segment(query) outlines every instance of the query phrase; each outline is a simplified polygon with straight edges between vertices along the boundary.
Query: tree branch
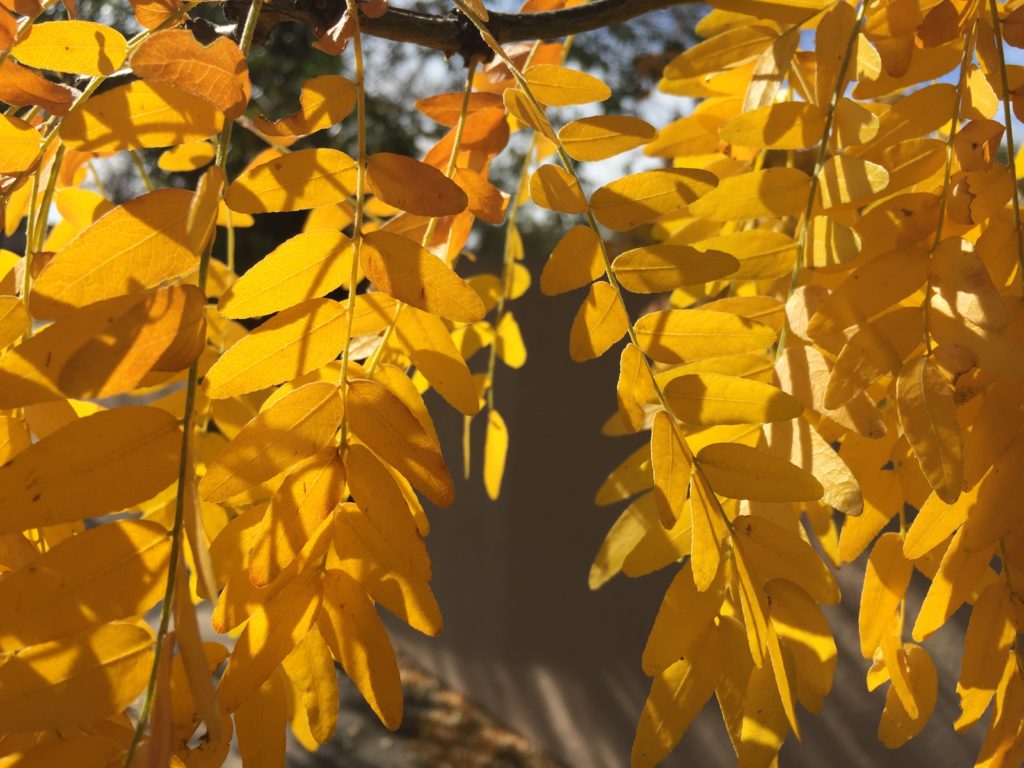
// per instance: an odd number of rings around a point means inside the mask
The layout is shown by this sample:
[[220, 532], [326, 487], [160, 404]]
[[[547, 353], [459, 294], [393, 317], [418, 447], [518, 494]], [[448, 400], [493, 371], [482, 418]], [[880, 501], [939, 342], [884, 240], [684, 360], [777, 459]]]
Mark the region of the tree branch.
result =
[[[550, 40], [615, 25], [656, 10], [696, 2], [696, 0], [596, 0], [589, 4], [556, 11], [528, 14], [491, 13], [487, 26], [501, 44], [532, 40]], [[360, 27], [363, 33], [398, 42], [410, 43], [440, 51], [448, 55], [460, 54], [467, 59], [476, 55], [489, 56], [490, 52], [471, 23], [455, 10], [445, 15], [431, 14], [391, 6], [384, 15], [378, 18], [360, 17]], [[260, 18], [259, 38], [264, 39], [278, 23], [293, 21], [312, 25], [319, 34], [335, 23], [344, 9], [344, 3], [334, 1], [325, 3], [321, 0], [279, 0], [267, 5]], [[226, 0], [225, 13], [230, 21], [244, 19], [250, 0]]]

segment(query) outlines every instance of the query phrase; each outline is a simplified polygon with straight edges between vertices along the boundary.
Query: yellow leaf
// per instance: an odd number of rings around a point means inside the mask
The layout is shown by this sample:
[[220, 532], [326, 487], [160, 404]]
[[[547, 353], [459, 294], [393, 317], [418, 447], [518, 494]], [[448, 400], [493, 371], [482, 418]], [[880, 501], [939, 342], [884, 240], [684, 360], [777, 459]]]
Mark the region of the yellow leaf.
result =
[[687, 169], [664, 169], [643, 172], [623, 177], [604, 186], [594, 192], [591, 198], [591, 205], [598, 221], [609, 228], [618, 231], [625, 231], [653, 221], [659, 217], [691, 204], [700, 197], [711, 193], [718, 182], [715, 176], [707, 171]]
[[552, 252], [545, 265], [540, 282], [541, 291], [547, 296], [553, 296], [585, 286], [604, 274], [605, 268], [599, 235], [587, 225], [577, 225], [563, 236]]
[[984, 589], [976, 601], [972, 610], [964, 640], [962, 661], [957, 686], [962, 711], [954, 726], [958, 732], [962, 732], [977, 722], [983, 715], [998, 687], [1002, 672], [1010, 654], [1017, 634], [1011, 618], [1007, 592], [1001, 584], [992, 584]]
[[722, 140], [737, 146], [765, 149], [799, 149], [813, 147], [821, 141], [824, 129], [825, 115], [819, 107], [805, 102], [782, 102], [741, 113], [724, 124], [718, 133]]
[[460, 412], [466, 415], [472, 415], [478, 412], [480, 407], [478, 394], [471, 375], [465, 361], [454, 344], [446, 326], [440, 318], [412, 307], [406, 307], [399, 316], [395, 333], [404, 350], [418, 370], [444, 399]]
[[835, 155], [826, 162], [819, 176], [818, 201], [823, 209], [827, 209], [850, 204], [863, 203], [864, 199], [882, 191], [889, 185], [889, 173], [882, 165], [848, 155]]
[[197, 170], [213, 162], [215, 155], [215, 149], [212, 143], [205, 141], [200, 141], [179, 145], [166, 150], [159, 156], [157, 164], [160, 169], [169, 173], [176, 172], [188, 172]]
[[60, 137], [68, 149], [94, 153], [170, 146], [202, 140], [220, 132], [223, 124], [223, 114], [205, 100], [165, 83], [153, 83], [137, 80], [93, 96], [68, 114], [61, 125]]
[[176, 711], [179, 706], [186, 710], [190, 722], [194, 711], [205, 723], [211, 740], [216, 741], [220, 738], [221, 722], [219, 707], [211, 676], [226, 656], [227, 650], [218, 644], [202, 644], [200, 636], [195, 607], [192, 603], [181, 559], [179, 562], [174, 599], [174, 635], [179, 651], [173, 675], [179, 664], [188, 684], [188, 696], [177, 695], [171, 699]]
[[454, 487], [439, 447], [423, 429], [419, 422], [402, 402], [379, 383], [366, 379], [352, 379], [347, 386], [347, 416], [353, 432], [376, 453], [400, 472], [415, 487], [438, 506], [447, 507], [454, 501]]
[[25, 332], [31, 328], [31, 318], [20, 298], [13, 296], [0, 296], [0, 350], [19, 339]]
[[396, 730], [401, 723], [403, 704], [402, 688], [396, 658], [385, 628], [372, 604], [358, 584], [346, 573], [333, 569], [326, 571], [323, 584], [324, 598], [319, 627], [334, 656], [340, 663], [357, 688], [384, 725], [391, 730]]
[[212, 399], [221, 399], [259, 390], [292, 379], [319, 368], [337, 357], [345, 344], [345, 307], [332, 299], [317, 298], [309, 300], [280, 312], [237, 342], [216, 361], [204, 378], [205, 393]]
[[639, 118], [625, 115], [600, 115], [575, 120], [562, 127], [558, 133], [559, 140], [563, 145], [567, 154], [575, 160], [584, 161], [597, 161], [610, 158], [648, 143], [658, 134], [654, 127]]
[[759, 669], [764, 668], [769, 642], [769, 634], [772, 630], [769, 623], [767, 599], [764, 590], [758, 586], [757, 581], [746, 558], [742, 540], [733, 540], [733, 582], [736, 586], [738, 601], [741, 611], [750, 656], [755, 667]]
[[724, 69], [754, 58], [770, 46], [777, 36], [776, 31], [767, 26], [749, 24], [733, 28], [689, 48], [669, 62], [664, 71], [664, 77], [669, 80], [680, 80]]
[[975, 488], [976, 502], [967, 505], [965, 513], [957, 514], [966, 514], [966, 522], [963, 529], [964, 541], [968, 549], [975, 551], [985, 548], [1018, 524], [1020, 516], [1015, 505], [1017, 483], [1024, 468], [1024, 436], [1017, 434], [1005, 449], [994, 461], [991, 468]]
[[383, 292], [407, 304], [457, 322], [473, 322], [483, 319], [484, 309], [478, 294], [441, 259], [408, 238], [390, 232], [379, 231], [366, 234], [360, 250], [360, 263], [367, 276]]
[[121, 67], [127, 54], [127, 42], [120, 33], [105, 25], [88, 21], [73, 20], [30, 24], [27, 33], [11, 50], [20, 63], [35, 68], [89, 76], [108, 76]]
[[664, 310], [650, 313], [640, 318], [636, 324], [636, 334], [640, 348], [649, 356], [659, 362], [675, 364], [712, 357], [750, 352], [762, 352], [775, 341], [775, 332], [769, 327], [729, 313], [706, 310]]
[[141, 406], [126, 406], [77, 419], [26, 449], [0, 468], [0, 505], [5, 511], [0, 524], [0, 534], [84, 519], [122, 510], [150, 498], [170, 484], [177, 475], [181, 436], [176, 419], [164, 410]]
[[749, 379], [713, 373], [694, 373], [673, 378], [666, 386], [664, 392], [669, 406], [675, 416], [685, 423], [702, 426], [722, 424], [763, 423], [789, 420], [797, 417], [803, 412], [803, 405], [795, 398], [771, 385]]
[[733, 540], [741, 542], [746, 562], [758, 583], [775, 579], [785, 579], [801, 587], [815, 602], [823, 604], [838, 604], [840, 597], [840, 591], [831, 572], [811, 545], [794, 532], [763, 517], [755, 515], [744, 515], [734, 520]]
[[810, 191], [810, 180], [804, 172], [795, 168], [776, 167], [739, 174], [721, 180], [717, 187], [691, 205], [690, 212], [694, 216], [707, 218], [717, 221], [732, 221], [752, 218], [782, 216], [794, 216], [804, 211]]
[[338, 504], [344, 501], [345, 477], [344, 467], [335, 449], [331, 446], [291, 470], [275, 494], [262, 522], [258, 540], [253, 549], [249, 567], [249, 577], [254, 586], [264, 587], [276, 578], [309, 540], [319, 525]]
[[494, 409], [489, 409], [485, 442], [484, 466], [483, 471], [485, 488], [489, 497], [494, 501], [498, 498], [505, 469], [509, 442], [508, 430], [503, 419], [498, 411]]
[[351, 276], [353, 254], [349, 238], [339, 231], [321, 230], [299, 234], [283, 242], [259, 261], [226, 290], [219, 300], [218, 309], [225, 318], [244, 318], [268, 315], [310, 299], [322, 297], [341, 286], [347, 286]]
[[691, 524], [691, 542], [690, 551], [695, 585], [698, 591], [705, 591], [710, 588], [720, 569], [723, 545], [729, 534], [725, 524], [725, 513], [703, 473], [693, 472], [691, 476], [688, 504]]
[[611, 97], [611, 90], [604, 82], [586, 73], [561, 66], [546, 64], [530, 66], [524, 73], [534, 96], [542, 103], [549, 106], [567, 106], [604, 101]]
[[776, 681], [780, 672], [766, 665], [760, 669], [754, 668], [751, 672], [744, 693], [742, 705], [742, 721], [737, 752], [738, 766], [770, 765], [774, 762], [778, 752], [784, 742], [789, 729], [787, 717]]
[[[286, 729], [288, 721], [288, 702], [283, 678], [279, 670], [275, 670], [242, 704], [234, 714], [239, 753], [247, 768], [270, 768], [284, 764], [286, 752]], [[331, 670], [333, 680], [333, 666]]]
[[266, 602], [257, 605], [237, 642], [221, 681], [219, 691], [222, 705], [229, 713], [238, 710], [271, 675], [281, 662], [313, 627], [320, 612], [322, 597], [319, 568], [308, 568], [286, 584], [280, 591]]
[[96, 527], [62, 542], [33, 560], [28, 566], [10, 573], [0, 581], [0, 650], [5, 652], [76, 633], [96, 624], [141, 616], [163, 596], [170, 542], [163, 527], [144, 521], [122, 520]]
[[716, 493], [730, 498], [749, 499], [753, 501], [783, 502], [788, 501], [813, 501], [821, 498], [823, 491], [821, 484], [807, 472], [782, 459], [748, 446], [729, 443], [718, 443], [707, 446], [700, 451], [697, 457], [699, 463]]
[[913, 563], [904, 556], [902, 539], [896, 532], [887, 532], [877, 540], [868, 559], [861, 595], [859, 617], [860, 647], [863, 657], [870, 659], [888, 634], [901, 631], [901, 626], [897, 623], [899, 606], [905, 595], [913, 570]]
[[655, 495], [662, 523], [667, 528], [672, 526], [677, 519], [686, 515], [687, 491], [691, 479], [692, 465], [690, 454], [685, 442], [685, 438], [672, 416], [667, 412], [662, 410], [655, 415], [651, 433], [651, 463], [653, 471]]
[[816, 603], [799, 587], [791, 582], [779, 579], [767, 582], [764, 586], [764, 591], [769, 603], [769, 616], [772, 628], [782, 642], [784, 649], [791, 654], [795, 668], [796, 698], [808, 709], [814, 712], [820, 711], [831, 689], [837, 662], [837, 648], [828, 621]]
[[650, 372], [638, 347], [630, 343], [624, 347], [620, 360], [620, 371], [616, 389], [619, 413], [627, 429], [632, 432], [639, 431], [645, 424], [647, 413], [647, 405], [656, 401], [656, 393]]
[[[302, 696], [301, 703], [306, 712], [312, 734], [319, 744], [324, 744], [335, 736], [337, 718], [339, 709], [339, 691], [331, 652], [319, 630], [314, 627], [284, 659], [283, 666], [286, 673]], [[281, 765], [280, 760], [273, 765]]]
[[538, 109], [524, 92], [518, 88], [513, 87], [505, 90], [503, 94], [503, 100], [506, 111], [520, 123], [531, 128], [551, 140], [555, 141], [555, 134], [544, 112]]
[[258, 131], [268, 136], [289, 138], [308, 135], [340, 122], [351, 112], [355, 104], [355, 87], [351, 80], [339, 75], [323, 75], [303, 81], [299, 98], [300, 110], [294, 115], [271, 122], [262, 117], [254, 119], [253, 124]]
[[953, 613], [977, 591], [984, 587], [987, 579], [995, 577], [988, 565], [997, 547], [994, 543], [975, 551], [966, 546], [965, 529], [961, 528], [953, 537], [940, 562], [920, 608], [912, 630], [912, 636], [915, 641], [921, 642], [943, 626]]
[[40, 152], [41, 137], [37, 130], [29, 123], [14, 117], [2, 116], [0, 120], [0, 173], [9, 174], [16, 174], [29, 169]]
[[199, 486], [200, 496], [209, 503], [225, 501], [277, 475], [330, 443], [341, 421], [343, 408], [336, 386], [328, 382], [315, 382], [296, 389], [262, 412], [242, 429], [229, 445], [209, 466]]
[[251, 87], [245, 57], [236, 42], [227, 37], [219, 36], [209, 45], [201, 44], [189, 29], [168, 29], [154, 33], [134, 51], [130, 62], [133, 72], [150, 82], [167, 83], [207, 101], [231, 119], [238, 118], [244, 111], [249, 99]]
[[878, 737], [886, 747], [895, 749], [903, 745], [923, 729], [934, 709], [938, 690], [937, 673], [929, 655], [922, 647], [912, 644], [903, 645], [905, 655], [910, 686], [918, 711], [915, 715], [909, 714], [902, 700], [897, 694], [894, 686], [889, 687], [878, 730]]
[[540, 207], [568, 214], [580, 214], [587, 210], [588, 204], [575, 178], [567, 171], [560, 166], [548, 164], [542, 166], [535, 171], [530, 180], [529, 187], [531, 200]]
[[932, 357], [917, 357], [910, 360], [899, 373], [896, 390], [896, 398], [900, 423], [926, 478], [939, 498], [951, 505], [959, 497], [963, 484], [963, 445], [952, 389]]
[[[658, 510], [653, 493], [648, 493], [636, 500], [627, 507], [612, 526], [602, 543], [590, 568], [588, 579], [588, 585], [591, 590], [596, 590], [622, 570], [625, 560], [641, 541], [649, 529], [661, 528], [658, 518]], [[648, 452], [647, 446], [643, 446], [644, 453]]]
[[122, 623], [111, 623], [92, 628], [74, 636], [34, 645], [8, 657], [0, 668], [0, 727], [5, 733], [59, 729], [68, 733], [121, 712], [144, 690], [153, 662], [153, 632], [146, 626]]
[[438, 217], [458, 214], [466, 209], [468, 198], [460, 187], [434, 167], [409, 157], [393, 153], [381, 152], [371, 156], [367, 162], [366, 177], [369, 190], [385, 203], [401, 210], [418, 215]]
[[498, 355], [505, 364], [512, 368], [518, 369], [526, 363], [527, 352], [518, 323], [511, 312], [506, 312], [502, 317], [495, 330], [496, 334], [495, 342]]
[[341, 569], [350, 574], [366, 591], [372, 599], [411, 627], [429, 636], [437, 636], [442, 630], [443, 624], [439, 606], [426, 580], [393, 570], [371, 558], [356, 557], [353, 548], [347, 548], [345, 552], [346, 558], [340, 565]]
[[577, 362], [582, 362], [600, 357], [628, 331], [629, 319], [615, 289], [604, 280], [592, 284], [587, 297], [577, 312], [571, 328], [569, 349], [571, 358]]
[[769, 279], [791, 274], [798, 247], [793, 239], [783, 233], [764, 230], [754, 229], [717, 236], [694, 243], [695, 248], [706, 251], [717, 251], [729, 254], [739, 261], [739, 269], [727, 276], [732, 280]]
[[617, 256], [612, 265], [616, 277], [623, 287], [635, 293], [657, 293], [672, 290], [679, 287], [707, 282], [725, 277], [736, 271], [740, 265], [736, 258], [724, 252], [713, 250], [701, 251], [687, 245], [652, 245], [629, 250]]
[[351, 492], [356, 504], [346, 504], [339, 508], [335, 522], [335, 549], [342, 562], [354, 559], [376, 564], [383, 573], [401, 574], [415, 580], [428, 581], [431, 575], [431, 566], [423, 540], [410, 513], [410, 506], [395, 475], [373, 452], [358, 443], [348, 447], [345, 460]]
[[696, 591], [690, 563], [686, 563], [674, 577], [664, 595], [643, 652], [642, 665], [645, 674], [653, 677], [680, 659], [690, 655], [691, 647], [699, 640], [718, 614], [722, 606], [722, 594], [719, 584], [702, 592]]
[[301, 150], [277, 157], [244, 171], [227, 189], [224, 199], [230, 209], [244, 213], [261, 213], [305, 210], [342, 202], [355, 192], [356, 165], [354, 160], [341, 151], [323, 148]]
[[73, 308], [129, 293], [138, 293], [185, 274], [198, 266], [198, 257], [190, 248], [187, 225], [193, 195], [183, 190], [163, 189], [136, 198], [109, 212], [83, 231], [56, 254], [32, 286], [30, 305], [33, 315], [41, 319], [55, 319]]
[[649, 768], [657, 765], [673, 749], [714, 691], [726, 661], [725, 644], [721, 642], [717, 628], [711, 627], [693, 643], [691, 653], [655, 676], [637, 727], [631, 755], [631, 765], [635, 768]]

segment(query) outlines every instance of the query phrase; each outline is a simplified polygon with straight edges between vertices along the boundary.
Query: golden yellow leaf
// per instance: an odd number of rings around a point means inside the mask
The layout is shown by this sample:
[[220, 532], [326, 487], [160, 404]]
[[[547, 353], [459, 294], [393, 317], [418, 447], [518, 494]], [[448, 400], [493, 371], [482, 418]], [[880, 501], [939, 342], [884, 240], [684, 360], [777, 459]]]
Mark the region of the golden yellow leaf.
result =
[[286, 729], [288, 721], [288, 702], [284, 680], [280, 670], [275, 670], [241, 703], [234, 715], [239, 754], [247, 767], [256, 768], [270, 768], [284, 763], [286, 754]]
[[972, 610], [964, 640], [962, 661], [956, 689], [961, 703], [961, 714], [954, 725], [957, 731], [962, 732], [976, 723], [984, 713], [996, 691], [1016, 637], [1016, 631], [1011, 619], [1007, 593], [1001, 584], [992, 584], [983, 590], [976, 601]]
[[31, 24], [26, 35], [12, 48], [12, 53], [22, 64], [36, 68], [89, 76], [105, 76], [111, 74], [121, 67], [127, 54], [127, 43], [122, 35], [110, 27], [90, 21], [72, 20]]
[[360, 444], [353, 444], [348, 448], [345, 459], [348, 478], [355, 504], [346, 504], [338, 509], [335, 522], [335, 549], [340, 559], [344, 562], [354, 559], [374, 564], [384, 573], [401, 574], [415, 580], [428, 581], [431, 574], [431, 567], [422, 536], [417, 529], [411, 513], [411, 507], [394, 473], [370, 450]]
[[531, 177], [529, 187], [531, 200], [540, 207], [568, 214], [583, 214], [589, 206], [575, 178], [567, 171], [560, 166], [548, 164], [537, 169]]
[[473, 322], [483, 319], [484, 309], [478, 294], [441, 259], [415, 242], [403, 236], [384, 231], [378, 231], [367, 234], [360, 249], [360, 263], [367, 276], [383, 292], [407, 304], [457, 322]]
[[606, 281], [599, 281], [591, 285], [588, 295], [577, 312], [570, 331], [569, 349], [571, 358], [578, 363], [599, 357], [625, 335], [629, 326], [629, 319], [615, 289]]
[[626, 115], [601, 115], [577, 119], [563, 126], [558, 133], [558, 137], [568, 155], [578, 161], [597, 161], [606, 159], [647, 144], [655, 138], [657, 131], [653, 126], [638, 118]]
[[656, 393], [653, 380], [643, 357], [643, 353], [630, 342], [623, 349], [620, 359], [620, 371], [616, 389], [619, 414], [628, 430], [632, 432], [640, 431], [646, 420], [648, 404], [656, 401]]
[[69, 732], [119, 713], [132, 702], [145, 687], [153, 661], [153, 633], [147, 626], [125, 623], [112, 623], [93, 627], [79, 634], [58, 640], [39, 643], [7, 657], [0, 669], [0, 728], [7, 733], [60, 729]]
[[938, 688], [937, 674], [933, 663], [926, 650], [915, 644], [905, 644], [902, 649], [906, 659], [908, 677], [915, 703], [918, 711], [913, 716], [909, 713], [892, 685], [888, 691], [878, 730], [878, 737], [884, 745], [892, 749], [900, 747], [921, 731], [931, 716], [937, 698]]
[[580, 71], [561, 66], [548, 64], [538, 64], [528, 68], [524, 74], [532, 92], [541, 103], [550, 106], [567, 106], [604, 101], [611, 97], [611, 89], [599, 79]]
[[295, 305], [307, 300], [324, 296], [340, 286], [347, 286], [351, 276], [352, 249], [350, 239], [340, 231], [320, 230], [302, 233], [286, 240], [265, 256], [228, 288], [218, 302], [218, 309], [225, 318], [243, 318], [267, 315]]
[[228, 653], [222, 645], [212, 643], [202, 644], [195, 607], [192, 603], [182, 563], [179, 559], [174, 599], [174, 635], [179, 650], [172, 676], [176, 673], [179, 665], [188, 685], [188, 694], [174, 696], [171, 704], [186, 710], [190, 722], [195, 712], [206, 724], [211, 740], [216, 741], [221, 737], [221, 720], [219, 707], [211, 676]]
[[387, 728], [395, 731], [401, 723], [403, 703], [402, 689], [396, 658], [383, 624], [365, 593], [347, 573], [332, 568], [326, 572], [323, 583], [324, 597], [319, 627], [332, 652], [367, 702]]
[[311, 732], [318, 743], [323, 744], [334, 737], [339, 709], [339, 691], [331, 652], [319, 630], [314, 627], [283, 660], [283, 668], [297, 690], [301, 692], [301, 703], [306, 713]]
[[58, 252], [34, 282], [30, 299], [30, 307], [34, 316], [41, 319], [55, 319], [73, 308], [129, 293], [138, 293], [185, 274], [198, 266], [198, 257], [190, 247], [187, 225], [193, 194], [177, 189], [161, 189], [134, 199], [112, 210], [83, 231]]
[[451, 405], [464, 415], [473, 415], [479, 411], [480, 405], [478, 393], [467, 365], [454, 344], [447, 328], [440, 318], [412, 307], [406, 307], [399, 316], [395, 333], [405, 352], [434, 389]]
[[388, 205], [417, 215], [438, 217], [458, 214], [464, 210], [468, 203], [468, 198], [461, 188], [434, 167], [409, 157], [393, 153], [381, 152], [371, 156], [367, 162], [366, 175], [369, 190]]
[[6, 511], [0, 524], [0, 534], [84, 519], [122, 510], [150, 498], [170, 484], [177, 475], [181, 435], [175, 418], [164, 410], [140, 406], [126, 406], [77, 419], [26, 449], [0, 468], [0, 503]]
[[729, 313], [706, 310], [664, 310], [646, 314], [636, 322], [636, 334], [640, 348], [653, 359], [663, 363], [676, 364], [716, 356], [764, 351], [775, 340], [775, 332], [767, 326]]
[[705, 447], [698, 453], [697, 460], [716, 493], [730, 498], [749, 499], [753, 501], [781, 502], [786, 501], [813, 501], [821, 498], [823, 491], [821, 484], [810, 474], [787, 461], [765, 452], [745, 445], [730, 443], [716, 443]]
[[[22, 337], [24, 333], [31, 328], [31, 319], [28, 312], [20, 298], [13, 296], [0, 296], [0, 350]], [[2, 370], [2, 363], [0, 363], [0, 370]]]
[[823, 209], [828, 209], [850, 204], [862, 203], [864, 199], [883, 191], [889, 184], [889, 174], [885, 167], [875, 163], [848, 155], [835, 155], [826, 162], [819, 176], [818, 201]]
[[495, 330], [495, 342], [497, 349], [497, 353], [502, 362], [512, 368], [518, 369], [526, 363], [527, 352], [518, 323], [513, 313], [509, 311], [503, 314]]
[[616, 278], [623, 287], [635, 293], [657, 293], [672, 290], [682, 286], [708, 282], [725, 277], [735, 272], [741, 266], [737, 259], [725, 252], [713, 250], [701, 251], [691, 246], [681, 245], [651, 245], [628, 250], [616, 257], [612, 265]]
[[814, 146], [821, 141], [824, 129], [825, 114], [819, 107], [805, 102], [780, 102], [742, 113], [725, 123], [718, 132], [722, 140], [737, 146], [765, 149], [800, 149]]
[[591, 206], [598, 221], [609, 228], [618, 231], [625, 231], [653, 221], [659, 217], [693, 203], [702, 196], [710, 194], [718, 182], [714, 175], [706, 171], [689, 169], [662, 169], [643, 172], [623, 177], [596, 190], [591, 197]]
[[781, 673], [766, 664], [763, 668], [752, 668], [744, 693], [742, 703], [742, 716], [737, 753], [739, 766], [760, 765], [769, 765], [774, 762], [789, 730], [787, 716], [777, 683]]
[[881, 645], [884, 638], [892, 632], [899, 632], [901, 628], [898, 622], [898, 608], [905, 595], [913, 570], [913, 563], [904, 556], [902, 539], [897, 533], [887, 532], [877, 540], [868, 559], [861, 595], [859, 617], [860, 647], [863, 656], [870, 659]]
[[725, 646], [721, 641], [716, 627], [709, 627], [701, 637], [693, 642], [688, 656], [677, 661], [655, 676], [638, 724], [631, 755], [631, 763], [634, 768], [655, 767], [675, 746], [715, 689], [726, 661]]
[[988, 566], [997, 547], [994, 543], [973, 551], [966, 543], [965, 529], [961, 528], [952, 538], [932, 578], [931, 584], [918, 612], [911, 634], [915, 641], [921, 642], [943, 626], [953, 613], [977, 591], [984, 587], [988, 579], [994, 580], [994, 574]]
[[247, 106], [250, 94], [249, 74], [244, 55], [237, 44], [230, 38], [219, 36], [209, 45], [202, 45], [188, 29], [167, 29], [153, 34], [134, 51], [130, 62], [132, 70], [143, 79], [152, 83], [167, 83], [207, 101], [232, 120], [239, 117]]
[[213, 161], [215, 157], [215, 146], [208, 141], [199, 141], [179, 145], [166, 150], [159, 156], [157, 164], [159, 168], [167, 172], [187, 172], [197, 170], [204, 167]]
[[691, 565], [688, 561], [674, 577], [664, 595], [643, 652], [642, 665], [645, 674], [653, 677], [680, 659], [688, 656], [693, 645], [698, 641], [720, 611], [722, 602], [720, 584], [701, 592], [695, 589]]
[[963, 484], [963, 443], [952, 389], [932, 357], [915, 357], [905, 364], [897, 377], [896, 398], [900, 424], [927, 480], [939, 498], [951, 505], [959, 497]]
[[729, 29], [684, 51], [669, 62], [664, 71], [664, 77], [669, 80], [680, 80], [724, 69], [754, 58], [770, 46], [778, 35], [771, 27], [751, 24]]
[[508, 430], [502, 417], [496, 409], [489, 409], [488, 414], [485, 447], [483, 473], [485, 488], [489, 497], [494, 501], [498, 498], [506, 465], [509, 441]]
[[683, 434], [671, 414], [663, 410], [655, 414], [651, 432], [651, 463], [653, 471], [655, 497], [663, 525], [667, 528], [671, 527], [677, 519], [687, 514], [687, 489], [690, 483], [692, 470], [691, 456]]
[[672, 379], [666, 386], [664, 392], [669, 406], [675, 416], [685, 423], [702, 426], [710, 426], [718, 424], [764, 423], [789, 420], [797, 417], [803, 412], [803, 405], [795, 398], [771, 385], [749, 379], [707, 372], [683, 375]]
[[577, 225], [563, 236], [552, 252], [545, 265], [540, 282], [541, 291], [547, 296], [553, 296], [585, 286], [605, 273], [605, 265], [601, 250], [600, 237], [593, 229], [585, 225]]
[[344, 501], [345, 473], [341, 460], [333, 446], [329, 446], [291, 470], [275, 494], [263, 519], [258, 540], [253, 549], [249, 566], [249, 577], [254, 586], [264, 587], [276, 578], [309, 540], [319, 525], [340, 502]]
[[502, 96], [506, 111], [520, 123], [531, 128], [554, 142], [555, 134], [544, 112], [538, 109], [524, 92], [518, 88], [512, 87], [505, 90]]
[[350, 425], [356, 436], [398, 471], [418, 490], [439, 507], [448, 507], [455, 500], [452, 480], [438, 446], [405, 405], [378, 382], [365, 379], [354, 379], [348, 382], [346, 409]]
[[330, 443], [341, 421], [343, 408], [336, 386], [329, 382], [313, 382], [293, 391], [263, 411], [245, 426], [209, 466], [199, 486], [200, 495], [206, 501], [215, 502], [225, 501], [277, 475]]
[[739, 261], [739, 268], [728, 276], [730, 280], [769, 279], [791, 274], [797, 253], [797, 244], [792, 238], [783, 233], [768, 230], [753, 229], [744, 231], [720, 235], [694, 243], [695, 248], [706, 251], [717, 251], [727, 253]]
[[308, 135], [340, 122], [351, 112], [355, 104], [355, 87], [350, 79], [338, 75], [323, 75], [303, 81], [299, 98], [300, 110], [294, 115], [271, 122], [262, 117], [254, 119], [253, 124], [259, 132], [272, 137], [283, 137], [287, 138]]
[[198, 141], [219, 133], [223, 124], [223, 114], [207, 101], [166, 83], [153, 83], [137, 80], [93, 96], [65, 117], [60, 130], [61, 139], [69, 149], [85, 152], [107, 152], [131, 149], [162, 147]]
[[691, 540], [690, 551], [695, 585], [698, 591], [705, 591], [711, 587], [720, 569], [723, 553], [723, 545], [728, 536], [725, 519], [725, 513], [704, 473], [700, 472], [692, 472], [688, 503], [691, 525]]
[[342, 202], [355, 192], [356, 162], [342, 151], [324, 148], [301, 150], [277, 157], [244, 171], [227, 189], [224, 200], [232, 210], [244, 213], [261, 213], [305, 210]]
[[9, 174], [16, 174], [29, 169], [40, 152], [41, 138], [39, 132], [30, 124], [16, 117], [2, 116], [0, 120], [0, 173]]
[[336, 358], [344, 347], [345, 307], [330, 299], [318, 298], [309, 300], [280, 312], [231, 346], [206, 373], [204, 384], [206, 394], [213, 399], [221, 399], [254, 391], [295, 378], [318, 368]]
[[236, 645], [220, 683], [219, 692], [222, 705], [228, 712], [236, 712], [271, 675], [281, 662], [314, 626], [321, 608], [322, 592], [319, 568], [308, 568], [286, 584], [265, 603], [257, 604]]
[[723, 222], [751, 218], [781, 216], [795, 216], [804, 210], [810, 190], [810, 180], [804, 172], [795, 168], [775, 167], [735, 175], [721, 180], [717, 187], [692, 204], [689, 210], [692, 215]]
[[840, 597], [839, 589], [832, 574], [813, 548], [796, 533], [763, 517], [756, 515], [744, 515], [734, 520], [733, 539], [741, 542], [747, 564], [758, 582], [780, 579], [788, 580], [799, 586], [816, 602], [823, 604], [838, 604]]
[[171, 542], [162, 527], [147, 521], [122, 520], [96, 527], [62, 542], [33, 560], [28, 566], [8, 574], [0, 583], [0, 650], [7, 651], [77, 633], [98, 623], [134, 618], [143, 614], [162, 597], [166, 579], [166, 567]]
[[[623, 565], [627, 558], [643, 539], [648, 530], [662, 527], [658, 519], [658, 510], [653, 491], [640, 497], [627, 507], [612, 526], [602, 543], [590, 568], [587, 584], [592, 591], [598, 589], [623, 569]], [[648, 446], [643, 446], [643, 452], [648, 453]]]

